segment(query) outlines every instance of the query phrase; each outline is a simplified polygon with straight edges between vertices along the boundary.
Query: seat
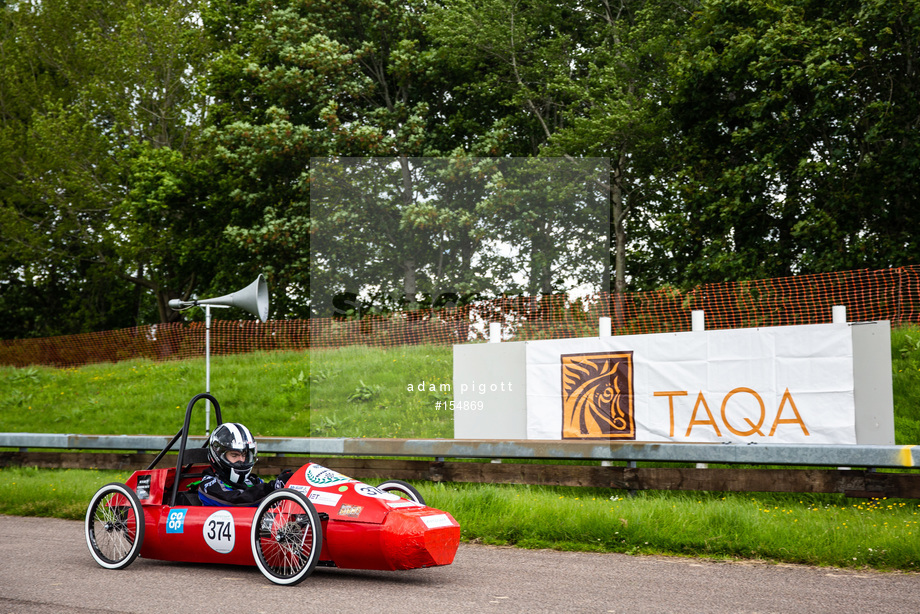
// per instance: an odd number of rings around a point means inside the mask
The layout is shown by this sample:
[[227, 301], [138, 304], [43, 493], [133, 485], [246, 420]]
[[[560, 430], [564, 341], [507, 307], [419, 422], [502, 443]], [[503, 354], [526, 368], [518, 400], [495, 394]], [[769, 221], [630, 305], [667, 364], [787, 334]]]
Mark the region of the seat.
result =
[[[182, 461], [178, 466], [182, 468], [177, 481], [181, 485], [184, 480], [191, 479], [195, 479], [203, 477], [204, 473], [200, 472], [190, 472], [192, 466], [196, 464], [209, 464], [207, 448], [200, 447], [198, 448], [189, 448], [185, 450], [182, 456]], [[194, 506], [201, 506], [202, 504], [196, 491], [180, 490], [175, 493], [175, 505]], [[165, 498], [164, 503], [168, 504], [173, 481], [166, 485]]]
[[191, 506], [201, 506], [202, 504], [198, 496], [198, 493], [194, 491], [181, 491], [177, 493], [176, 506], [182, 505]]
[[209, 463], [208, 456], [208, 448], [204, 447], [199, 447], [195, 448], [187, 448], [184, 453], [181, 465], [189, 465], [194, 464]]

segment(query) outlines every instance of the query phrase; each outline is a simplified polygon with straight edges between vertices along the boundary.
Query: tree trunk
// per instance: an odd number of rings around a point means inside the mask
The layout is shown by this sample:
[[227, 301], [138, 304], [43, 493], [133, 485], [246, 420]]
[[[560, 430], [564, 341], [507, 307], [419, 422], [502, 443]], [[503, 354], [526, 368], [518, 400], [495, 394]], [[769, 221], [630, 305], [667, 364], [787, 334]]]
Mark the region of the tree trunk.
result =
[[[407, 309], [411, 311], [417, 309], [417, 263], [411, 253], [407, 253], [402, 261], [403, 273], [403, 281], [405, 297], [407, 304]], [[407, 155], [403, 154], [399, 159], [401, 170], [403, 188], [402, 197], [403, 205], [408, 208], [412, 204], [414, 191], [413, 188], [412, 178]], [[411, 246], [396, 246], [405, 249], [411, 249]]]
[[626, 285], [625, 276], [626, 253], [625, 255], [626, 235], [624, 223], [625, 213], [620, 169], [626, 160], [621, 156], [611, 184], [611, 210], [614, 234], [615, 256], [614, 308], [613, 321], [615, 330], [621, 328], [625, 325], [625, 307], [623, 302]]

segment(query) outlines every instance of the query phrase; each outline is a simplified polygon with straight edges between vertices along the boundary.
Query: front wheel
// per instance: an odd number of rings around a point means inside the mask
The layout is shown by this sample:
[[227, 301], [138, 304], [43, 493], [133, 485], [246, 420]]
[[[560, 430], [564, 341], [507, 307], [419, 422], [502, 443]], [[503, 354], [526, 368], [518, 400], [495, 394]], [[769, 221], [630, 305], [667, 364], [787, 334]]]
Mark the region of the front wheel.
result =
[[394, 480], [384, 482], [377, 486], [378, 489], [391, 494], [394, 494], [402, 498], [413, 501], [425, 506], [424, 498], [416, 488], [410, 484], [401, 480]]
[[121, 483], [110, 483], [98, 490], [91, 500], [85, 518], [85, 535], [88, 547], [95, 561], [101, 566], [108, 569], [122, 569], [131, 564], [139, 554], [144, 538], [144, 514], [139, 499], [132, 489]]
[[272, 582], [283, 585], [293, 585], [299, 583], [312, 573], [318, 561], [322, 545], [322, 525], [315, 507], [302, 493], [291, 489], [280, 489], [269, 494], [259, 505], [254, 516], [251, 531], [251, 541], [255, 563], [263, 574]]

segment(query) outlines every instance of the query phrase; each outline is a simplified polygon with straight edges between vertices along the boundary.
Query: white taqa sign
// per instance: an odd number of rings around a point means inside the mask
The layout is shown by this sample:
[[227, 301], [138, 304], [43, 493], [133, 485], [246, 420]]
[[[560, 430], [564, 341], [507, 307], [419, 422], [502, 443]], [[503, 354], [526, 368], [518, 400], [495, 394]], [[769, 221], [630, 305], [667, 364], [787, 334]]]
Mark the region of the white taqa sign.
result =
[[631, 441], [802, 443], [856, 444], [853, 342], [847, 325], [818, 325], [526, 342], [527, 437], [531, 439]]

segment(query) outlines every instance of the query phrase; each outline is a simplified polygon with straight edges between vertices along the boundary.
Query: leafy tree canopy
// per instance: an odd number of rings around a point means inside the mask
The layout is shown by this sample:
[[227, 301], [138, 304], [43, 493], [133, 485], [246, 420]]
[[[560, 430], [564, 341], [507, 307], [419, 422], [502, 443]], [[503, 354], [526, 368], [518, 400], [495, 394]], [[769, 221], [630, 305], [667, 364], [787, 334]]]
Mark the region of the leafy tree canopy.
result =
[[[576, 212], [577, 193], [601, 194], [609, 211], [609, 284], [618, 292], [825, 271], [916, 264], [920, 255], [918, 224], [920, 0], [817, 2], [813, 0], [438, 0], [126, 0], [5, 0], [0, 6], [0, 234], [0, 337], [44, 336], [188, 318], [168, 308], [169, 298], [226, 295], [265, 273], [272, 292], [272, 318], [309, 316], [312, 279], [328, 286], [363, 273], [407, 300], [448, 284], [462, 290], [487, 268], [499, 279], [512, 267], [524, 273], [514, 291], [543, 292], [561, 288], [555, 267], [567, 257], [557, 221]], [[503, 158], [606, 159], [610, 169], [588, 191], [547, 171], [519, 188], [495, 161]], [[363, 160], [350, 171], [361, 180], [311, 201], [321, 160]], [[377, 255], [369, 259], [337, 240], [348, 226], [360, 228]], [[496, 239], [522, 247], [515, 262], [485, 248]], [[439, 159], [438, 171], [422, 174], [417, 160]], [[377, 159], [396, 161], [380, 174], [370, 172]], [[372, 193], [386, 174], [388, 200]]]

